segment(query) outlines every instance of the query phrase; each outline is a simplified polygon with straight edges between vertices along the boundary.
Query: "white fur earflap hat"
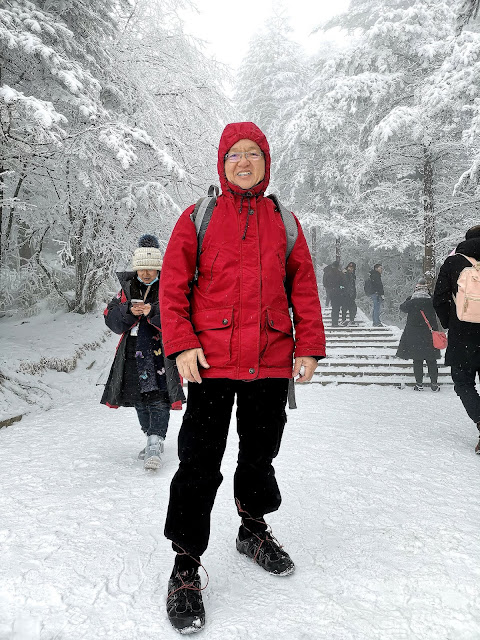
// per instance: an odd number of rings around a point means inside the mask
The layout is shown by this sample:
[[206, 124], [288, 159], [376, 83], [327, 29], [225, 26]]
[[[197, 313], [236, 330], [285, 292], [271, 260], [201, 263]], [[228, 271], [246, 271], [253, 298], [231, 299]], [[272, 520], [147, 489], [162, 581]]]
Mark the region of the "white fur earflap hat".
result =
[[146, 234], [139, 239], [139, 247], [134, 251], [132, 259], [132, 267], [133, 271], [144, 269], [160, 270], [163, 262], [158, 240], [154, 235]]

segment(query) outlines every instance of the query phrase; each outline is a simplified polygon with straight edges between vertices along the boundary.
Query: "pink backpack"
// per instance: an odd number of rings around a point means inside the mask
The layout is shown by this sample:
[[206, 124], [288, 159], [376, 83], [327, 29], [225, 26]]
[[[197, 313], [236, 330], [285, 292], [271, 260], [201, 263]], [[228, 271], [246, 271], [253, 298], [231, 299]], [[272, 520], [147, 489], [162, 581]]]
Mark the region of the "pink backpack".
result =
[[456, 310], [458, 319], [465, 322], [476, 323], [480, 323], [480, 260], [479, 262], [463, 254], [455, 254], [464, 256], [471, 264], [471, 267], [465, 267], [461, 272], [458, 278], [457, 283], [458, 288], [457, 295], [452, 297], [456, 304]]

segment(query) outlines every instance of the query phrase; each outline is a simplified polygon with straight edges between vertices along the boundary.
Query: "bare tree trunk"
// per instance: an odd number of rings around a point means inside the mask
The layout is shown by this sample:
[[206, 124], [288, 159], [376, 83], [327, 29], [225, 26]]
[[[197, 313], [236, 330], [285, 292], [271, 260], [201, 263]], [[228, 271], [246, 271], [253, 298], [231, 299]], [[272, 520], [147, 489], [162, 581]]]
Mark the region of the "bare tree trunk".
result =
[[[10, 208], [10, 213], [7, 227], [6, 232], [5, 241], [7, 248], [9, 243], [11, 234], [15, 209], [15, 203]], [[24, 163], [23, 168], [22, 174], [21, 174], [14, 192], [13, 197], [15, 199], [18, 197], [22, 184], [25, 179], [27, 174], [26, 171], [27, 163]]]
[[341, 242], [339, 237], [337, 237], [335, 241], [335, 258], [340, 264], [341, 262]]
[[423, 199], [424, 221], [424, 253], [423, 268], [425, 276], [429, 285], [431, 285], [435, 279], [435, 223], [434, 200], [434, 170], [429, 146], [425, 145], [423, 149], [424, 154], [423, 175]]
[[3, 261], [3, 221], [4, 209], [3, 205], [4, 195], [4, 178], [3, 180], [4, 167], [0, 164], [0, 266]]

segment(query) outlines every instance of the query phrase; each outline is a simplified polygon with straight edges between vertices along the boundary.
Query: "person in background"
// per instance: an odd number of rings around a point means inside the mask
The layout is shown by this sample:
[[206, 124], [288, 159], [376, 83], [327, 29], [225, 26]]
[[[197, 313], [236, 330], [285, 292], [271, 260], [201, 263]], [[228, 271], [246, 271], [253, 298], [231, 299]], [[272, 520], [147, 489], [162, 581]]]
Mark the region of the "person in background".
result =
[[195, 206], [188, 207], [178, 220], [166, 250], [160, 286], [163, 336], [167, 357], [176, 358], [180, 374], [188, 381], [188, 401], [178, 442], [180, 464], [171, 484], [165, 531], [176, 554], [168, 588], [167, 613], [172, 626], [181, 633], [190, 633], [204, 627], [205, 613], [198, 570], [209, 540], [211, 513], [217, 491], [222, 481], [221, 466], [235, 399], [239, 450], [233, 485], [235, 502], [240, 524], [235, 543], [236, 549], [271, 574], [284, 577], [294, 572], [294, 562], [273, 536], [264, 516], [280, 508], [281, 496], [272, 463], [279, 451], [286, 420], [285, 409], [288, 393], [295, 377], [301, 383], [311, 380], [319, 359], [325, 356], [325, 338], [316, 278], [309, 250], [300, 224], [295, 220], [299, 235], [287, 260], [285, 225], [273, 202], [264, 196], [269, 181], [271, 161], [268, 142], [260, 129], [252, 122], [227, 124], [220, 139], [217, 168], [222, 189], [206, 231], [199, 256], [196, 230], [190, 216]]
[[431, 331], [424, 319], [422, 312], [424, 313], [433, 330], [438, 330], [437, 318], [434, 310], [432, 298], [429, 292], [426, 280], [422, 277], [418, 281], [412, 294], [400, 306], [401, 311], [408, 314], [405, 328], [402, 334], [396, 356], [405, 360], [413, 360], [413, 368], [416, 383], [413, 390], [418, 391], [423, 391], [423, 363], [426, 361], [431, 384], [431, 391], [436, 392], [441, 391], [438, 382], [438, 370], [437, 361], [441, 356], [440, 351], [433, 346]]
[[383, 271], [383, 267], [381, 263], [377, 263], [371, 271], [368, 280], [370, 281], [365, 283], [365, 289], [368, 294], [371, 297], [373, 305], [372, 318], [372, 323], [374, 327], [380, 327], [384, 326], [381, 321], [380, 316], [382, 305], [384, 298], [384, 289], [381, 276]]
[[[345, 326], [349, 324], [354, 324], [354, 322], [357, 310], [357, 306], [355, 301], [357, 296], [356, 287], [356, 264], [353, 262], [349, 262], [344, 272], [344, 282], [345, 286], [342, 307], [342, 325]], [[347, 322], [347, 311], [349, 315], [349, 319]]]
[[[480, 396], [476, 388], [476, 378], [480, 371], [480, 323], [460, 320], [457, 314], [457, 309], [455, 299], [458, 293], [458, 279], [463, 270], [472, 266], [472, 260], [480, 269], [480, 224], [471, 228], [466, 232], [465, 240], [457, 246], [455, 254], [448, 257], [440, 268], [433, 296], [433, 305], [443, 327], [448, 329], [448, 344], [445, 356], [445, 364], [451, 366], [451, 375], [456, 393], [459, 397], [468, 415], [480, 433]], [[471, 300], [470, 308], [478, 307], [478, 301]], [[475, 448], [475, 453], [480, 454], [480, 439]]]
[[122, 289], [110, 302], [104, 312], [104, 319], [107, 326], [121, 337], [102, 398], [101, 403], [113, 408], [123, 407], [135, 407], [141, 428], [147, 438], [146, 447], [139, 453], [139, 459], [144, 459], [144, 469], [156, 469], [160, 466], [170, 417], [170, 408], [181, 409], [185, 398], [177, 368], [174, 362], [164, 358], [164, 350], [162, 342], [158, 296], [159, 290], [159, 276], [162, 263], [162, 258], [157, 237], [148, 234], [142, 236], [132, 258], [132, 271], [117, 273]]
[[331, 266], [332, 268], [329, 274], [329, 288], [331, 300], [331, 327], [338, 327], [340, 311], [344, 302], [345, 288], [345, 275], [340, 266], [339, 261], [335, 261]]
[[327, 308], [331, 306], [331, 300], [332, 278], [332, 273], [338, 270], [340, 265], [339, 261], [337, 260], [331, 264], [327, 265], [323, 270], [323, 278], [322, 282], [325, 290], [325, 307]]

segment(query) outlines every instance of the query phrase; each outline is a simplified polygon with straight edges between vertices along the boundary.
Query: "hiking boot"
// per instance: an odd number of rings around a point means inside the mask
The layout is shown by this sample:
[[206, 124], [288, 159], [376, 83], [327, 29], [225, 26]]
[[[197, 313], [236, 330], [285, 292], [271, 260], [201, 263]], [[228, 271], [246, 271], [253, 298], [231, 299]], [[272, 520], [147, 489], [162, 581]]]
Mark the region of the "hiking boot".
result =
[[236, 540], [236, 547], [239, 552], [251, 558], [264, 569], [268, 572], [275, 575], [288, 575], [294, 572], [295, 566], [289, 555], [283, 549], [267, 530], [258, 534], [254, 534], [241, 540], [239, 535]]
[[424, 389], [423, 384], [415, 384], [413, 388], [414, 391], [423, 391]]
[[152, 469], [154, 470], [159, 468], [161, 464], [161, 456], [164, 451], [164, 439], [157, 435], [150, 435], [147, 440], [147, 445], [145, 449], [144, 466], [145, 469]]
[[201, 591], [201, 581], [196, 567], [190, 569], [186, 569], [181, 571], [174, 568], [168, 583], [168, 593], [166, 605], [168, 617], [175, 630], [182, 634], [187, 634], [194, 633], [201, 630], [205, 624], [205, 613]]
[[440, 390], [440, 386], [437, 384], [433, 384], [432, 382], [431, 387], [431, 391], [434, 392], [439, 392]]
[[143, 449], [143, 450], [139, 452], [137, 460], [144, 460], [145, 456], [146, 448]]

